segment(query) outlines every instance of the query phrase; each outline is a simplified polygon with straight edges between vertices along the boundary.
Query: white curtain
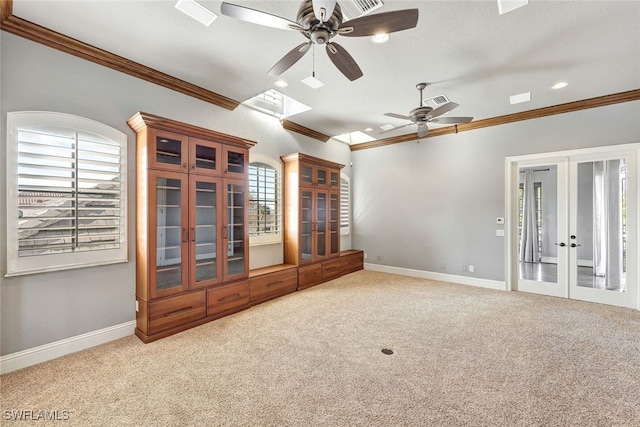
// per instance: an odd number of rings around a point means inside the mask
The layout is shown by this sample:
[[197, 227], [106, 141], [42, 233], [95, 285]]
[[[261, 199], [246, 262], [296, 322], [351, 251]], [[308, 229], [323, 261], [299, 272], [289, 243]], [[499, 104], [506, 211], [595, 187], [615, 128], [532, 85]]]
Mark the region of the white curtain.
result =
[[594, 275], [605, 278], [605, 287], [610, 288], [619, 288], [623, 283], [622, 222], [622, 179], [626, 173], [624, 162], [620, 160], [611, 160], [607, 161], [597, 161], [593, 163], [593, 206], [594, 210], [593, 221], [593, 249]]
[[534, 189], [533, 170], [527, 168], [524, 172], [523, 212], [521, 237], [520, 244], [520, 261], [529, 262], [539, 262], [538, 239], [538, 228], [536, 202], [536, 195]]

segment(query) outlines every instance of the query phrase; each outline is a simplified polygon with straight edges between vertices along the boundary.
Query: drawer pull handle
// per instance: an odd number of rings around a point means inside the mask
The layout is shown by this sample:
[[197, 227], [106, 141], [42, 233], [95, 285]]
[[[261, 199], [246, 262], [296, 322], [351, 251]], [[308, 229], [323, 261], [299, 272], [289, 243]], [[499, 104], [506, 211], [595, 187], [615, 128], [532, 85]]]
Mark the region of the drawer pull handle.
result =
[[282, 279], [281, 281], [274, 282], [267, 285], [267, 287], [275, 286], [279, 285], [283, 283]]
[[241, 298], [241, 294], [239, 293], [236, 294], [224, 297], [218, 299], [218, 302], [224, 302], [229, 301], [236, 300]]
[[330, 267], [332, 268], [328, 268], [327, 271], [334, 271], [338, 269], [338, 267]]
[[174, 316], [191, 310], [195, 307], [192, 306], [188, 306], [190, 307], [183, 308], [172, 312], [166, 313], [163, 315], [166, 317]]

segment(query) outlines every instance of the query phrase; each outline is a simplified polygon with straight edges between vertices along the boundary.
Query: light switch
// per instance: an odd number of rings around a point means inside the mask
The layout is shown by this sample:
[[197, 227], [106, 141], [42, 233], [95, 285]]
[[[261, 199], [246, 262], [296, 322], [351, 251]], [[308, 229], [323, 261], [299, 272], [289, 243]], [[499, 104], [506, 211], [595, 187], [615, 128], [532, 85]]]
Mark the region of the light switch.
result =
[[504, 237], [505, 233], [504, 235], [504, 229], [497, 229], [496, 232], [496, 236], [503, 237]]
[[504, 224], [504, 218], [502, 217], [498, 217], [496, 221], [497, 224]]

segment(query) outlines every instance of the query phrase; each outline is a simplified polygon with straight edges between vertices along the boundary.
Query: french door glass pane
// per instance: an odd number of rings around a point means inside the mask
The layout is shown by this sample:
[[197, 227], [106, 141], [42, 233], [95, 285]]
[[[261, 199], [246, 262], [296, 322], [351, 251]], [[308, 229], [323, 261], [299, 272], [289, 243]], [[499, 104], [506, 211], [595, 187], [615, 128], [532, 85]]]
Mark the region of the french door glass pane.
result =
[[558, 239], [558, 226], [557, 165], [552, 165], [535, 167], [521, 168], [519, 175], [519, 194], [518, 243], [519, 275], [520, 279], [558, 284], [558, 250], [562, 250], [567, 246], [560, 246], [564, 243]]
[[577, 227], [578, 233], [570, 238], [572, 249], [577, 250], [577, 259], [576, 272], [578, 286], [621, 292], [625, 291], [626, 263], [626, 165], [624, 159], [584, 162], [578, 164], [578, 181], [577, 194], [578, 204]]
[[215, 183], [207, 182], [196, 182], [196, 219], [195, 230], [196, 282], [215, 279], [217, 272], [217, 257], [216, 248], [217, 238], [216, 197], [217, 191]]
[[162, 290], [181, 286], [182, 274], [182, 259], [181, 247], [182, 237], [181, 181], [177, 179], [156, 178], [156, 285], [158, 290]]
[[229, 275], [232, 275], [244, 273], [245, 257], [245, 225], [244, 221], [245, 215], [245, 186], [238, 184], [227, 184], [227, 207], [228, 213], [227, 236], [227, 270]]

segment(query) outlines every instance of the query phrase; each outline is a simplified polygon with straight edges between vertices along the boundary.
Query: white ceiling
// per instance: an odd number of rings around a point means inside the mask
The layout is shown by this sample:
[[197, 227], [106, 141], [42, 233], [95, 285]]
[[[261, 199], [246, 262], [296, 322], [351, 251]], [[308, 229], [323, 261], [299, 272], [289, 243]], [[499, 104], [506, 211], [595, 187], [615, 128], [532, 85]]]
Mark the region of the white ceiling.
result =
[[[404, 121], [383, 116], [387, 112], [405, 114], [418, 105], [417, 82], [428, 82], [425, 98], [442, 94], [461, 105], [449, 115], [472, 116], [477, 120], [640, 88], [640, 1], [546, 1], [530, 0], [528, 5], [499, 16], [496, 0], [476, 1], [388, 1], [375, 13], [418, 7], [419, 17], [417, 28], [392, 34], [387, 44], [374, 45], [368, 37], [352, 38], [338, 35], [332, 40], [341, 44], [359, 64], [365, 76], [350, 83], [329, 60], [322, 46], [315, 48], [315, 73], [325, 86], [315, 90], [300, 82], [312, 73], [312, 53], [308, 54], [280, 77], [290, 84], [284, 89], [276, 88], [267, 72], [281, 57], [306, 39], [297, 32], [274, 29], [236, 20], [220, 14], [220, 0], [198, 0], [201, 4], [220, 16], [208, 28], [174, 8], [176, 0], [118, 1], [108, 0], [58, 1], [14, 0], [12, 14], [241, 102], [270, 88], [274, 88], [313, 108], [288, 119], [316, 131], [332, 136], [372, 127], [374, 131], [368, 133], [376, 139], [415, 132], [415, 128], [409, 127], [379, 135], [379, 126], [386, 124], [403, 125]], [[232, 3], [257, 9], [295, 21], [300, 1], [228, 1]], [[508, 96], [531, 91], [532, 99], [527, 103], [510, 105]], [[552, 84], [564, 80], [570, 85], [562, 90], [550, 90]]]

